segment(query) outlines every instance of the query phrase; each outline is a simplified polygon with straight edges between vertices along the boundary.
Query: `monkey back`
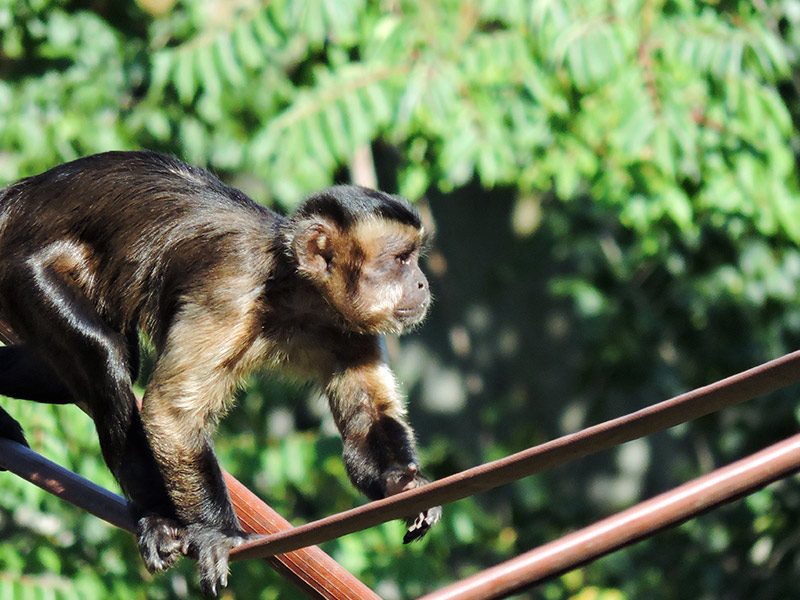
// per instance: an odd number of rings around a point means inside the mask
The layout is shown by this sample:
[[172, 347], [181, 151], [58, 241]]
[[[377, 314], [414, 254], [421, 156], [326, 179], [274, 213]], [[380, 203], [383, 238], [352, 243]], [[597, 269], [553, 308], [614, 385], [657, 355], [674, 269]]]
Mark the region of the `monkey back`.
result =
[[50, 252], [58, 267], [82, 288], [108, 323], [120, 332], [141, 323], [156, 340], [164, 332], [152, 330], [157, 323], [166, 323], [183, 295], [192, 294], [198, 281], [216, 278], [223, 285], [222, 263], [237, 264], [237, 277], [251, 272], [255, 280], [269, 271], [276, 235], [263, 235], [278, 228], [285, 218], [256, 204], [242, 192], [225, 185], [208, 172], [152, 151], [110, 152], [82, 158], [18, 182], [0, 191], [0, 280], [11, 261], [26, 261], [33, 252]]

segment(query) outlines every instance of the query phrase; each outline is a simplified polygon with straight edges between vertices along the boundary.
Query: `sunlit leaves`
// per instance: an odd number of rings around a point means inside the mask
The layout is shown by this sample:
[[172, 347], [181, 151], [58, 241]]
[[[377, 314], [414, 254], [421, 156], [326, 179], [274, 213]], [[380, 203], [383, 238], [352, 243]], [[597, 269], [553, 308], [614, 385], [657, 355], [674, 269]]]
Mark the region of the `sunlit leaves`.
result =
[[320, 187], [329, 181], [331, 171], [339, 165], [347, 164], [357, 147], [376, 138], [380, 127], [385, 126], [396, 111], [392, 87], [402, 71], [381, 65], [351, 65], [340, 69], [334, 73], [326, 69], [318, 69], [316, 73], [316, 86], [299, 90], [294, 103], [278, 114], [254, 135], [251, 148], [253, 163], [268, 175], [274, 175], [276, 192], [285, 200], [297, 200], [304, 190]]
[[786, 48], [778, 37], [761, 22], [754, 20], [735, 26], [712, 11], [705, 11], [698, 17], [688, 15], [675, 23], [676, 27], [669, 30], [659, 28], [659, 32], [670, 42], [663, 47], [672, 60], [677, 60], [694, 69], [700, 69], [720, 78], [735, 77], [746, 71], [754, 71], [761, 77], [772, 80], [786, 75], [789, 70], [789, 60]]
[[10, 77], [0, 91], [0, 144], [8, 154], [8, 161], [0, 161], [0, 177], [8, 180], [46, 168], [56, 163], [110, 147], [122, 148], [130, 143], [119, 117], [123, 104], [128, 102], [130, 92], [127, 86], [135, 77], [122, 71], [125, 51], [112, 27], [98, 16], [87, 12], [72, 14], [55, 10], [28, 22], [27, 50], [38, 62], [40, 73], [35, 77], [13, 62], [8, 65], [15, 77]]
[[[780, 228], [794, 238], [797, 228], [789, 220], [798, 189], [792, 178], [791, 119], [776, 84], [789, 74], [791, 55], [777, 34], [749, 11], [734, 17], [707, 8], [694, 10], [690, 2], [666, 14], [643, 2], [544, 2], [402, 3], [402, 10], [376, 11], [363, 1], [310, 0], [233, 6], [209, 19], [209, 9], [194, 5], [154, 21], [144, 102], [118, 117], [162, 145], [177, 138], [184, 158], [229, 169], [251, 168], [275, 198], [290, 204], [309, 191], [329, 183], [334, 172], [349, 163], [356, 148], [382, 137], [404, 149], [411, 139], [427, 139], [426, 153], [408, 154], [397, 181], [415, 197], [432, 185], [448, 190], [477, 178], [484, 186], [513, 185], [524, 191], [553, 189], [563, 200], [589, 190], [599, 201], [620, 205], [636, 194], [651, 198], [684, 198], [687, 186], [701, 188], [697, 198], [715, 198], [725, 185], [741, 176], [730, 154], [749, 151], [760, 165], [746, 171], [749, 189], [769, 190], [775, 199], [758, 203], [763, 214], [753, 223], [767, 233]], [[115, 45], [114, 36], [95, 30], [97, 19], [55, 11], [35, 31], [43, 41], [42, 54], [90, 56], [92, 45], [80, 42], [90, 34], [100, 48]], [[59, 148], [61, 158], [117, 142], [108, 128], [95, 128], [95, 144], [50, 144], [47, 136], [15, 134], [28, 155], [47, 153], [48, 146]], [[703, 219], [702, 207], [748, 212], [731, 205], [731, 198], [750, 203], [752, 196], [741, 192], [722, 200], [652, 212], [686, 229], [686, 216]]]
[[274, 24], [267, 11], [258, 11], [241, 17], [233, 21], [226, 27], [204, 31], [195, 38], [178, 46], [158, 50], [152, 57], [152, 74], [151, 93], [160, 93], [167, 84], [173, 85], [180, 101], [185, 104], [191, 103], [200, 89], [216, 98], [222, 92], [223, 86], [243, 86], [251, 75], [269, 60], [280, 60], [278, 48], [285, 48], [285, 36]]

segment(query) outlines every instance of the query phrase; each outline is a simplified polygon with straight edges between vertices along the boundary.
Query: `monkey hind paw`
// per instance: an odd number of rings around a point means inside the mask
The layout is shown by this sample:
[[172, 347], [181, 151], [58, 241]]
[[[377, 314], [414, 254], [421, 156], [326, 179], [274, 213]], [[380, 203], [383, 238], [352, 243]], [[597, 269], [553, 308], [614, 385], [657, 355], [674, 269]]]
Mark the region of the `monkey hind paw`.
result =
[[415, 518], [411, 518], [407, 520], [408, 527], [402, 543], [407, 544], [411, 542], [416, 541], [424, 537], [430, 528], [441, 519], [442, 514], [442, 510], [440, 506], [436, 506], [419, 513]]
[[177, 560], [188, 552], [186, 536], [186, 530], [175, 520], [155, 515], [149, 515], [139, 519], [137, 523], [137, 541], [143, 560], [148, 571], [152, 573], [165, 570], [174, 565]]
[[247, 540], [247, 536], [242, 532], [228, 533], [200, 524], [195, 524], [187, 526], [187, 541], [188, 555], [197, 560], [200, 577], [200, 584], [202, 592], [208, 596], [216, 597], [222, 587], [227, 587], [229, 551]]

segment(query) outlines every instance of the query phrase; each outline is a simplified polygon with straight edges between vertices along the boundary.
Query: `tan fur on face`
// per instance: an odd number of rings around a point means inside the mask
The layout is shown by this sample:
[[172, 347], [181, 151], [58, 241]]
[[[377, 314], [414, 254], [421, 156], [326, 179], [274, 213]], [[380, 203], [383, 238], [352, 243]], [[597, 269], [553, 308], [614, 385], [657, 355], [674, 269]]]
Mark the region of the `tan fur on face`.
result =
[[[424, 238], [424, 229], [418, 229], [412, 226], [379, 218], [368, 218], [359, 222], [352, 228], [350, 237], [357, 246], [362, 257], [360, 279], [368, 277], [370, 266], [377, 260], [393, 260], [393, 255], [410, 246], [419, 249]], [[394, 315], [403, 293], [402, 283], [389, 279], [381, 283], [379, 291], [362, 292], [365, 287], [362, 282], [359, 292], [351, 299], [352, 305], [353, 320], [364, 331], [370, 333], [401, 333], [403, 329], [402, 324], [397, 321]]]
[[346, 228], [322, 217], [317, 216], [296, 223], [294, 237], [286, 238], [297, 263], [297, 272], [315, 286], [326, 303], [337, 313], [345, 329], [360, 333], [402, 333], [404, 325], [395, 313], [407, 291], [403, 288], [409, 282], [399, 280], [396, 272], [391, 268], [399, 255], [407, 254], [416, 263], [425, 235], [424, 229], [396, 221], [373, 216], [367, 217]]
[[352, 233], [367, 258], [374, 258], [384, 251], [388, 242], [397, 240], [403, 243], [415, 243], [419, 249], [426, 235], [423, 227], [417, 228], [413, 226], [379, 218], [368, 218], [357, 223], [353, 228]]

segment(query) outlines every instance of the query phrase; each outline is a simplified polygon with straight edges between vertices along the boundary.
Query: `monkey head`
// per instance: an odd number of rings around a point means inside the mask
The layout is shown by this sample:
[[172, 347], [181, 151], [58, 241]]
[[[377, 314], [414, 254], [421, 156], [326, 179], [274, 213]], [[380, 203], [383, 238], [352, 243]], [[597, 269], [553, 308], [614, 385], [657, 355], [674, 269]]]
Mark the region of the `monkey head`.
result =
[[427, 238], [418, 214], [407, 201], [384, 193], [356, 186], [338, 186], [309, 197], [291, 218], [287, 242], [299, 273], [313, 284], [327, 304], [337, 313], [346, 328], [361, 333], [401, 333], [419, 324], [426, 315], [431, 299], [427, 280], [417, 263]]

